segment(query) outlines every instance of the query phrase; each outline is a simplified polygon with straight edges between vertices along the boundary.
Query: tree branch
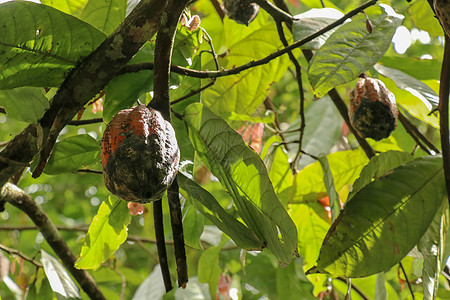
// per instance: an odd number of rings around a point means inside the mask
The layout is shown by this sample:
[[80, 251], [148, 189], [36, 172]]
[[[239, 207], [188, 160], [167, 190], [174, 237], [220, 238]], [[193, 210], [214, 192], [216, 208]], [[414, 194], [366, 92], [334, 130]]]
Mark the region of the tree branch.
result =
[[[341, 18], [303, 39], [298, 41], [263, 58], [255, 61], [251, 61], [246, 64], [239, 66], [235, 68], [218, 71], [203, 71], [193, 70], [177, 66], [171, 66], [171, 71], [183, 75], [199, 78], [212, 78], [221, 77], [239, 74], [241, 72], [251, 68], [269, 63], [270, 61], [295, 49], [300, 47], [305, 44], [330, 30], [340, 25], [350, 18], [367, 8], [375, 4], [379, 0], [372, 0], [351, 11], [346, 14]], [[148, 69], [153, 69], [153, 63], [143, 63], [139, 64], [135, 64], [124, 66], [120, 73], [121, 74], [129, 72], [135, 72]]]
[[16, 255], [27, 261], [31, 263], [37, 267], [43, 267], [43, 265], [39, 262], [27, 256], [19, 251], [20, 250], [10, 248], [4, 245], [0, 244], [0, 250], [4, 251], [10, 254]]
[[76, 258], [59, 233], [55, 226], [48, 217], [44, 210], [27, 194], [16, 186], [10, 183], [6, 183], [1, 190], [0, 195], [0, 200], [3, 201], [8, 202], [26, 213], [37, 226], [47, 242], [56, 254], [59, 257], [66, 268], [78, 282], [83, 290], [88, 294], [91, 299], [106, 299], [88, 272], [85, 270], [76, 269], [74, 266]]
[[173, 233], [174, 247], [175, 254], [177, 267], [178, 281], [178, 286], [184, 288], [185, 288], [188, 281], [188, 276], [186, 258], [186, 254], [184, 242], [184, 236], [182, 222], [182, 217], [181, 206], [179, 196], [179, 187], [177, 181], [177, 177], [167, 191], [167, 194], [170, 210], [172, 233]]
[[164, 233], [163, 220], [162, 203], [161, 199], [153, 202], [153, 209], [154, 227], [158, 254], [161, 271], [166, 292], [169, 292], [173, 287], [171, 281], [169, 268], [168, 264], [167, 255], [165, 244]]
[[[443, 164], [447, 194], [450, 195], [450, 156], [449, 133], [449, 100], [450, 78], [450, 39], [446, 34], [445, 40], [445, 44], [444, 53], [441, 72], [440, 82], [439, 99], [440, 125], [441, 148], [442, 150]], [[450, 197], [447, 198], [450, 204]]]
[[[154, 97], [148, 106], [158, 110], [167, 121], [171, 121], [170, 95], [169, 91], [170, 83], [170, 70], [174, 39], [179, 20], [188, 0], [168, 0], [161, 19], [161, 23], [155, 44], [154, 64]], [[179, 286], [184, 288], [188, 280], [187, 273], [187, 267], [181, 218], [181, 209], [179, 197], [177, 180], [175, 176], [174, 181], [167, 192], [168, 194], [171, 222], [173, 234]], [[164, 283], [167, 291], [171, 290], [172, 287], [165, 248], [161, 201], [154, 202], [154, 214], [155, 232], [158, 232], [157, 239], [158, 251]], [[163, 265], [163, 260], [167, 261]]]
[[[41, 174], [50, 155], [60, 130], [67, 124], [80, 109], [99, 93], [117, 73], [155, 33], [158, 27], [164, 2], [159, 0], [142, 0], [118, 28], [95, 50], [80, 63], [67, 77], [50, 102], [50, 107], [37, 125], [30, 125], [14, 138], [2, 152], [1, 156], [14, 160], [13, 157], [20, 157], [19, 161], [26, 163], [30, 162], [39, 149], [39, 161], [32, 176], [37, 177]], [[0, 163], [0, 187], [4, 184], [13, 173], [17, 173], [18, 168], [5, 163]]]

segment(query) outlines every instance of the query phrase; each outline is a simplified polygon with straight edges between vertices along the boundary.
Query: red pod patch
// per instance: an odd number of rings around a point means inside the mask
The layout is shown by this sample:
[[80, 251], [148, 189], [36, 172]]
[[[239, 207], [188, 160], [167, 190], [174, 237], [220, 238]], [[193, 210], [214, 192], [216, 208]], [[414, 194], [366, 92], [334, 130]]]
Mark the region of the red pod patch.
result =
[[172, 125], [162, 117], [158, 111], [144, 105], [140, 105], [133, 108], [120, 111], [107, 126], [101, 142], [101, 158], [105, 185], [109, 191], [123, 200], [141, 203], [146, 203], [160, 199], [172, 182], [177, 174], [180, 156], [178, 145]]
[[349, 117], [354, 128], [365, 138], [371, 138], [377, 141], [388, 137], [397, 125], [398, 112], [394, 95], [387, 89], [382, 81], [373, 78], [365, 77], [359, 79], [355, 87], [351, 92], [350, 96]]

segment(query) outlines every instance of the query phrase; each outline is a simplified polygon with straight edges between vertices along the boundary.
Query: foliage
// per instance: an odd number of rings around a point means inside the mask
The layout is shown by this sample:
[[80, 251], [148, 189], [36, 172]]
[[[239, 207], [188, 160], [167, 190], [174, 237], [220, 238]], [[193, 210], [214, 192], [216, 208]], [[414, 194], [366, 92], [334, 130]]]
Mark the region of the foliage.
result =
[[[224, 16], [222, 20], [212, 0], [197, 0], [184, 13], [185, 24], [178, 24], [171, 63], [189, 70], [216, 71], [224, 76], [202, 79], [172, 71], [170, 77], [173, 123], [181, 153], [179, 180], [188, 268], [190, 279], [186, 289], [177, 289], [165, 294], [155, 241], [152, 206], [147, 204], [142, 215], [132, 217], [126, 203], [111, 195], [104, 186], [99, 159], [100, 141], [107, 122], [120, 110], [140, 103], [148, 103], [153, 97], [153, 71], [144, 64], [154, 62], [155, 37], [148, 41], [127, 64], [129, 68], [140, 66], [138, 70], [117, 74], [60, 132], [43, 174], [38, 179], [31, 176], [35, 163], [30, 165], [17, 184], [43, 208], [77, 258], [76, 268], [87, 269], [107, 299], [285, 299], [344, 298], [348, 292], [346, 278], [352, 278], [351, 296], [355, 299], [411, 299], [411, 292], [429, 299], [450, 299], [450, 285], [441, 272], [449, 273], [444, 264], [449, 255], [447, 233], [449, 217], [441, 156], [429, 144], [439, 144], [439, 120], [434, 110], [438, 104], [439, 75], [443, 49], [443, 32], [426, 0], [412, 2], [396, 0], [374, 5], [291, 52], [300, 67], [301, 77], [291, 76], [295, 67], [287, 54], [266, 58], [284, 47], [276, 21], [263, 7], [254, 21], [245, 27]], [[51, 105], [53, 96], [73, 70], [119, 26], [138, 1], [116, 0], [42, 0], [41, 4], [19, 1], [0, 3], [0, 148], [30, 124], [37, 124]], [[6, 210], [0, 213], [0, 299], [13, 299], [26, 293], [26, 299], [58, 298], [89, 298], [58, 260], [56, 254], [25, 213], [11, 205], [6, 205]], [[348, 95], [359, 75], [363, 72], [384, 82], [395, 95], [399, 109], [410, 125], [400, 124], [389, 138], [377, 142], [367, 139], [370, 146], [360, 146], [336, 107], [335, 92], [348, 104]], [[301, 40], [337, 20], [359, 5], [350, 1], [291, 1], [286, 1], [294, 19], [293, 26], [283, 26], [285, 38], [289, 44]], [[165, 237], [172, 241], [169, 206], [163, 197]], [[407, 33], [412, 43], [403, 52], [396, 32]], [[175, 275], [174, 249], [168, 242], [169, 266]], [[189, 27], [195, 14], [201, 17], [200, 28]], [[224, 73], [240, 66], [248, 67], [232, 76]], [[376, 152], [375, 157], [367, 157], [364, 147], [372, 147]], [[38, 149], [43, 145], [39, 131], [35, 142]], [[256, 67], [251, 63], [265, 58], [265, 62]]]

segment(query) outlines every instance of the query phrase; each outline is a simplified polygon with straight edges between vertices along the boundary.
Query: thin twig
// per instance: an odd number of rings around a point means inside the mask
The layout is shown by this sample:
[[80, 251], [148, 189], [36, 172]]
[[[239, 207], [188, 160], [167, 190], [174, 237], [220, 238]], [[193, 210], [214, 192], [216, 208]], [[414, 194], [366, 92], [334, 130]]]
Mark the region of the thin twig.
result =
[[[239, 74], [241, 72], [254, 67], [266, 64], [276, 58], [304, 45], [312, 40], [345, 22], [347, 19], [352, 17], [367, 8], [375, 4], [379, 0], [371, 0], [344, 15], [343, 17], [310, 35], [300, 40], [261, 59], [249, 62], [243, 65], [231, 69], [227, 69], [219, 71], [203, 71], [193, 70], [172, 65], [170, 69], [175, 73], [198, 78], [208, 78], [221, 77]], [[121, 73], [134, 72], [146, 69], [153, 69], [153, 63], [143, 63], [136, 65], [127, 65], [122, 68]]]
[[418, 130], [413, 124], [408, 121], [404, 115], [399, 112], [398, 114], [398, 118], [407, 132], [414, 140], [419, 147], [429, 155], [433, 155], [429, 148], [425, 146], [417, 135]]
[[125, 294], [127, 283], [126, 278], [123, 273], [119, 271], [116, 267], [116, 263], [114, 260], [114, 267], [110, 267], [110, 269], [118, 275], [121, 279], [121, 290], [119, 298], [119, 300], [121, 300], [125, 299]]
[[261, 8], [265, 10], [271, 15], [274, 20], [285, 22], [289, 26], [291, 26], [293, 21], [293, 17], [288, 13], [279, 8], [268, 1], [266, 0], [254, 0], [254, 3], [258, 4]]
[[103, 122], [103, 118], [92, 118], [94, 119], [80, 120], [73, 120], [67, 123], [67, 125], [77, 126], [84, 125], [99, 123], [101, 123]]
[[[352, 283], [351, 287], [356, 293], [364, 299], [367, 300], [371, 299], [370, 298], [364, 294], [364, 292], [354, 285]], [[336, 279], [347, 284], [347, 280], [346, 279], [342, 277], [339, 277]]]
[[77, 173], [86, 173], [99, 174], [103, 174], [103, 172], [102, 171], [87, 169], [80, 169], [75, 172]]
[[211, 82], [202, 87], [198, 89], [192, 90], [187, 94], [179, 98], [172, 101], [171, 102], [170, 104], [173, 105], [189, 98], [197, 94], [214, 85], [215, 84], [215, 80], [212, 80]]
[[404, 127], [408, 126], [414, 135], [416, 135], [428, 148], [436, 153], [440, 153], [440, 150], [426, 137], [422, 134], [414, 124], [399, 111], [399, 116], [398, 114], [399, 119], [403, 125]]
[[408, 279], [407, 275], [402, 263], [400, 262], [399, 261], [399, 265], [405, 278], [405, 280], [408, 286], [412, 299], [415, 300], [415, 296], [410, 282]]
[[[299, 91], [300, 103], [300, 107], [299, 111], [300, 117], [299, 140], [299, 148], [294, 159], [291, 167], [294, 174], [298, 172], [298, 164], [301, 154], [302, 144], [304, 135], [304, 131], [306, 126], [306, 121], [304, 111], [304, 107], [305, 99], [301, 73], [301, 67], [291, 50], [290, 52], [289, 50], [288, 55], [291, 61], [295, 67], [295, 79], [296, 79]], [[285, 48], [288, 44], [283, 29], [281, 21], [277, 21], [277, 29], [279, 37], [282, 43]]]
[[27, 261], [40, 268], [43, 267], [41, 263], [27, 256], [19, 251], [19, 250], [7, 247], [7, 246], [0, 244], [0, 248], [1, 250], [10, 254], [19, 256], [20, 257], [24, 260]]
[[47, 242], [58, 257], [59, 257], [66, 268], [78, 282], [82, 288], [91, 299], [106, 299], [89, 273], [85, 270], [75, 268], [74, 265], [76, 260], [75, 256], [62, 238], [58, 230], [48, 217], [44, 210], [27, 194], [22, 190], [16, 186], [10, 183], [6, 183], [1, 190], [0, 196], [0, 200], [8, 202], [21, 210], [27, 214], [37, 226]]
[[271, 100], [269, 97], [266, 97], [265, 101], [264, 99], [264, 104], [265, 108], [271, 110], [274, 114], [274, 120], [275, 126], [277, 130], [277, 133], [280, 137], [287, 152], [290, 149], [288, 143], [286, 143], [286, 140], [284, 134], [286, 132], [282, 132], [281, 130], [280, 123], [281, 125], [276, 109]]
[[216, 11], [222, 22], [223, 22], [223, 20], [225, 16], [225, 14], [221, 6], [221, 5], [218, 0], [211, 0], [211, 2], [213, 5]]

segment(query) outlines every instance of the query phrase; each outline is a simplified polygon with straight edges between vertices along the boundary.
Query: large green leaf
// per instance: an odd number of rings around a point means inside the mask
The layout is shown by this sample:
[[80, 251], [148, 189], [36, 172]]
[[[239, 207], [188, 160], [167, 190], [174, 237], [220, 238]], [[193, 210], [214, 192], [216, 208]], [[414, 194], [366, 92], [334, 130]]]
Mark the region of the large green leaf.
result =
[[288, 264], [297, 251], [297, 231], [293, 222], [277, 198], [264, 165], [259, 156], [245, 144], [241, 136], [237, 133], [222, 119], [213, 114], [210, 110], [199, 103], [195, 103], [188, 106], [184, 113], [184, 118], [189, 130], [189, 137], [201, 160], [219, 180], [224, 187], [232, 196], [238, 212], [246, 224], [259, 239], [267, 243], [267, 247], [283, 265]]
[[59, 86], [72, 68], [76, 65], [78, 61], [86, 56], [96, 48], [106, 37], [103, 33], [86, 23], [51, 7], [30, 2], [19, 1], [5, 3], [0, 5], [0, 53], [0, 89], [10, 89], [22, 86]]
[[131, 220], [131, 216], [127, 207], [127, 203], [120, 199], [110, 197], [100, 205], [99, 209], [90, 226], [82, 247], [80, 256], [76, 262], [74, 267], [81, 269], [91, 269], [99, 267], [104, 262], [114, 253], [127, 238], [127, 227]]
[[[305, 152], [318, 156], [322, 153], [328, 154], [332, 148], [336, 143], [341, 135], [342, 122], [342, 118], [339, 112], [328, 96], [325, 96], [318, 101], [309, 104], [305, 111], [306, 125], [304, 132], [302, 148]], [[306, 155], [302, 155], [299, 161], [297, 168], [302, 169], [306, 166], [314, 162], [314, 159]], [[299, 139], [299, 132], [285, 134], [286, 141], [293, 141]], [[298, 143], [289, 144], [290, 148], [290, 155], [293, 160], [298, 150]], [[300, 117], [296, 121], [291, 124], [290, 129], [298, 129], [300, 125]]]
[[422, 269], [423, 287], [424, 299], [430, 300], [432, 299], [436, 299], [441, 271], [442, 269], [442, 264], [448, 258], [443, 256], [444, 252], [445, 240], [447, 234], [449, 219], [447, 202], [443, 202], [441, 207], [437, 212], [431, 225], [422, 237], [417, 245], [418, 249], [422, 254], [424, 258], [423, 271]]
[[[330, 168], [333, 175], [336, 190], [340, 190], [345, 185], [353, 183], [368, 160], [364, 152], [360, 149], [356, 150], [350, 150], [332, 153], [327, 156]], [[303, 201], [308, 198], [312, 197], [316, 199], [325, 195], [327, 190], [324, 183], [322, 167], [318, 161], [309, 165], [296, 174], [294, 178], [294, 183], [292, 187], [290, 199], [291, 203], [298, 203]]]
[[208, 283], [211, 296], [215, 298], [216, 291], [219, 279], [222, 272], [219, 262], [219, 256], [222, 246], [216, 246], [208, 249], [203, 252], [200, 257], [198, 261], [198, 281], [202, 283]]
[[432, 8], [427, 0], [419, 0], [413, 2], [410, 6], [408, 10], [411, 19], [416, 27], [426, 31], [430, 34], [436, 36], [444, 36], [443, 30], [434, 14]]
[[[396, 97], [396, 101], [410, 113], [421, 120], [438, 128], [438, 118], [433, 115], [428, 115], [433, 109], [437, 108], [439, 101], [439, 97], [435, 91], [423, 82], [399, 70], [391, 68], [378, 64], [377, 63], [374, 67], [377, 72], [393, 81], [385, 80], [386, 86], [393, 92]], [[393, 84], [393, 83], [395, 83], [395, 88]]]
[[0, 103], [5, 109], [8, 117], [21, 121], [30, 123], [34, 123], [42, 117], [46, 109], [49, 109], [49, 103], [43, 92], [43, 89], [31, 87], [21, 87], [9, 90], [0, 90]]
[[[257, 107], [262, 104], [264, 100], [267, 96], [271, 85], [281, 79], [289, 65], [289, 58], [285, 55], [271, 61], [267, 64], [244, 71], [237, 75], [221, 77], [216, 80], [215, 85], [209, 88], [202, 93], [202, 101], [207, 106], [215, 113], [219, 115], [223, 113], [232, 112], [243, 114], [253, 114]], [[229, 69], [264, 57], [283, 47], [278, 36], [276, 27], [274, 21], [263, 25], [259, 27], [250, 25], [248, 30], [241, 30], [232, 33], [234, 42], [228, 45], [228, 50], [223, 56], [219, 57], [220, 66]], [[205, 66], [208, 70], [215, 67], [211, 63]], [[253, 31], [249, 30], [253, 28], [258, 28]]]
[[57, 0], [40, 0], [41, 3], [55, 8], [65, 13], [78, 17], [80, 16], [86, 4], [89, 0], [63, 0], [65, 1]]
[[327, 157], [325, 155], [321, 155], [318, 160], [322, 168], [323, 174], [323, 178], [328, 196], [330, 205], [331, 216], [332, 222], [336, 219], [340, 211], [340, 205], [339, 196], [336, 190], [334, 183], [333, 175], [332, 175]]
[[[331, 8], [327, 8], [315, 9], [315, 8], [301, 14], [295, 15], [293, 25], [292, 27], [293, 35], [295, 41], [300, 40], [308, 36], [325, 27], [343, 16], [344, 14], [336, 9]], [[316, 50], [320, 48], [325, 42], [328, 38], [338, 27], [329, 31], [307, 43], [300, 48], [307, 49]]]
[[438, 157], [422, 157], [397, 168], [390, 174], [369, 184], [362, 189], [350, 200], [346, 204], [338, 219], [334, 222], [325, 239], [316, 266], [309, 272], [327, 272], [334, 276], [361, 277], [385, 271], [400, 261], [419, 241], [428, 228], [446, 195], [442, 165], [442, 159]]
[[288, 201], [288, 196], [289, 190], [292, 185], [293, 181], [293, 176], [292, 171], [290, 167], [288, 155], [281, 144], [282, 140], [277, 134], [268, 139], [265, 143], [265, 145], [261, 155], [269, 173], [269, 177], [273, 185], [275, 191], [282, 204], [286, 205]]
[[204, 230], [204, 221], [205, 223], [204, 216], [197, 210], [196, 210], [194, 205], [186, 203], [183, 208], [183, 217], [182, 222], [183, 220], [184, 239], [187, 246], [192, 247], [198, 249], [203, 249], [200, 240], [202, 234]]
[[304, 261], [305, 267], [307, 269], [311, 268], [314, 264], [319, 256], [320, 248], [328, 230], [330, 227], [330, 220], [327, 220], [327, 215], [324, 208], [322, 206], [317, 200], [318, 198], [305, 201], [300, 204], [295, 204], [289, 205], [289, 213], [296, 225], [298, 230], [298, 239], [299, 251]]
[[91, 0], [87, 2], [81, 15], [80, 19], [88, 23], [107, 34], [111, 34], [116, 28], [122, 22], [125, 17], [127, 2], [126, 0]]
[[87, 134], [83, 134], [66, 138], [56, 143], [53, 151], [44, 171], [47, 174], [53, 175], [63, 173], [73, 172], [79, 170], [84, 166], [88, 166], [98, 161], [99, 157], [99, 142]]
[[350, 199], [358, 192], [364, 187], [375, 179], [380, 178], [393, 169], [414, 159], [414, 157], [406, 152], [396, 151], [388, 151], [372, 158], [369, 162], [362, 170], [360, 174], [358, 179], [354, 182], [351, 193], [348, 195], [348, 199]]
[[343, 25], [333, 33], [315, 55], [310, 62], [308, 73], [310, 81], [317, 96], [322, 96], [334, 87], [348, 82], [356, 78], [375, 64], [384, 54], [387, 50], [397, 27], [401, 24], [402, 20], [401, 16], [394, 13], [389, 14], [384, 12], [382, 8], [379, 7], [366, 10], [374, 29], [371, 34], [366, 27], [366, 17], [361, 14], [357, 16], [350, 22]]
[[257, 239], [249, 229], [230, 214], [224, 210], [214, 197], [207, 191], [193, 181], [180, 173], [177, 176], [182, 195], [190, 201], [191, 201], [198, 211], [199, 211], [227, 235], [240, 247], [247, 250], [253, 250], [262, 249], [263, 243]]
[[401, 71], [419, 80], [432, 80], [430, 79], [439, 80], [440, 78], [440, 74], [442, 62], [436, 59], [422, 59], [414, 57], [402, 56], [390, 56], [386, 55], [381, 58], [379, 62], [376, 66], [382, 65], [391, 68]]

